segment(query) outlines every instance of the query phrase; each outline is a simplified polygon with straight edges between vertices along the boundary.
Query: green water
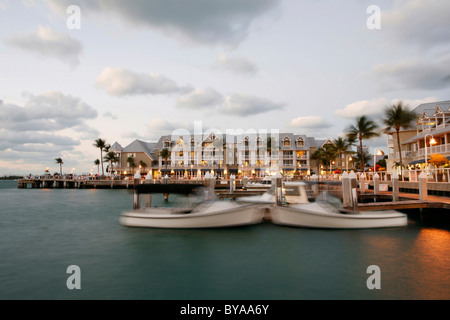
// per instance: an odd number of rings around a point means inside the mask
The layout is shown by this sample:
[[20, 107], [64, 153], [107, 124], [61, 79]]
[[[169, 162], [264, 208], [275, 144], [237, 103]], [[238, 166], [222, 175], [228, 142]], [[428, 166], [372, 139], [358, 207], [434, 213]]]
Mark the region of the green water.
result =
[[[416, 215], [411, 215], [406, 228], [366, 230], [318, 230], [276, 226], [269, 223], [240, 228], [196, 230], [172, 230], [128, 228], [120, 225], [118, 219], [121, 212], [132, 207], [132, 193], [128, 190], [67, 190], [17, 189], [17, 182], [0, 180], [0, 299], [130, 299], [173, 300], [275, 300], [330, 299], [450, 299], [450, 228], [446, 225], [425, 223]], [[68, 290], [66, 281], [70, 275], [66, 272], [69, 265], [78, 265], [81, 271], [81, 290]], [[381, 289], [368, 290], [366, 283], [369, 276], [366, 272], [369, 265], [378, 265], [381, 271]]]

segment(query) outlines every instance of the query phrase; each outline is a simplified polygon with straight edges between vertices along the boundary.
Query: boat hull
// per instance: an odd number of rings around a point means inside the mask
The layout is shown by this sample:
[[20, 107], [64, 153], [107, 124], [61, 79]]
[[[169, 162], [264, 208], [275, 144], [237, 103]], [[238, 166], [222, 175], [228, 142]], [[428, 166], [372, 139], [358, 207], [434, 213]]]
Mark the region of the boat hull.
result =
[[303, 206], [289, 207], [272, 207], [270, 213], [271, 220], [274, 224], [298, 227], [315, 228], [342, 229], [358, 229], [375, 228], [402, 227], [407, 225], [407, 215], [394, 211], [386, 211], [368, 212], [353, 214], [346, 214], [322, 211], [319, 206], [308, 205]]
[[235, 208], [206, 212], [178, 213], [170, 211], [170, 209], [166, 210], [162, 208], [158, 209], [145, 210], [135, 210], [123, 213], [120, 217], [120, 223], [125, 226], [136, 227], [164, 228], [179, 229], [202, 228], [216, 228], [231, 227], [258, 224], [262, 222], [264, 217], [264, 212], [260, 206], [243, 206]]

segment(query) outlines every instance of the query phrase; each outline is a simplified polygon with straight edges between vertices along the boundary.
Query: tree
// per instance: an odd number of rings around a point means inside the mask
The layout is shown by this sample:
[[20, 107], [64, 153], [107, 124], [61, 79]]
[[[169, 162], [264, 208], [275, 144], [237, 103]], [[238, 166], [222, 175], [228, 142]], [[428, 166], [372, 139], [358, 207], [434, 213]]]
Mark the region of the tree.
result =
[[344, 154], [348, 154], [349, 152], [349, 147], [350, 149], [352, 143], [347, 139], [342, 137], [338, 137], [338, 138], [333, 140], [333, 144], [332, 148], [333, 152], [339, 156], [340, 164], [342, 170], [343, 165], [342, 164], [342, 155]]
[[167, 159], [169, 158], [170, 154], [169, 150], [165, 148], [166, 149], [161, 150], [160, 155], [164, 160], [165, 158], [166, 165], [166, 169], [167, 167]]
[[110, 170], [109, 170], [111, 174], [111, 178], [114, 171], [113, 168], [113, 164], [119, 161], [119, 157], [117, 157], [115, 153], [111, 151], [110, 151], [105, 155], [104, 160], [109, 162], [110, 164]]
[[133, 171], [134, 171], [134, 167], [136, 166], [133, 156], [132, 158], [131, 156], [127, 158], [127, 163], [128, 163], [132, 170]]
[[104, 149], [106, 146], [106, 140], [102, 139], [98, 138], [100, 139], [95, 140], [94, 146], [100, 149], [101, 157], [100, 157], [102, 169], [102, 176], [104, 176], [103, 158], [103, 153]]
[[62, 168], [63, 160], [61, 158], [57, 158], [55, 159], [56, 163], [60, 165], [60, 176], [62, 176]]
[[366, 151], [362, 153], [358, 153], [353, 157], [353, 161], [356, 167], [360, 167], [364, 173], [364, 168], [365, 164], [369, 162], [371, 158], [371, 155], [367, 152]]
[[359, 140], [359, 150], [360, 156], [359, 158], [362, 162], [361, 166], [364, 174], [366, 161], [363, 153], [363, 146], [362, 141], [365, 139], [370, 139], [379, 136], [379, 133], [375, 131], [378, 127], [376, 123], [365, 116], [362, 116], [356, 119], [356, 124], [350, 126], [347, 130], [347, 138], [352, 141]]
[[396, 105], [392, 105], [385, 109], [385, 114], [383, 122], [386, 126], [385, 130], [395, 130], [397, 137], [397, 144], [400, 156], [399, 160], [401, 169], [403, 167], [403, 163], [399, 133], [401, 128], [406, 129], [411, 128], [413, 122], [417, 116], [414, 112], [409, 110], [408, 107], [401, 102]]
[[96, 165], [98, 169], [98, 174], [99, 176], [99, 171], [100, 161], [101, 160], [97, 159], [94, 161], [94, 165]]
[[147, 165], [144, 161], [141, 160], [140, 159], [139, 164], [144, 170], [144, 172]]
[[326, 167], [328, 165], [335, 159], [336, 155], [332, 146], [328, 145], [325, 146], [318, 149], [311, 155], [311, 159], [313, 160], [317, 160], [319, 165], [317, 169], [320, 169], [320, 164]]

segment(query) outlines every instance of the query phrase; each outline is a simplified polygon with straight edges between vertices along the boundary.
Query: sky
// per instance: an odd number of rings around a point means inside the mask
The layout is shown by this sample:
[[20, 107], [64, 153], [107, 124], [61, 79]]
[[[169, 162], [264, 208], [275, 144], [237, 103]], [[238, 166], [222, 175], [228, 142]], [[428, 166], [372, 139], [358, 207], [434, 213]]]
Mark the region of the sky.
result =
[[[54, 158], [62, 157], [64, 172], [88, 173], [101, 154], [92, 144], [99, 138], [125, 146], [137, 139], [151, 142], [178, 129], [191, 129], [200, 122], [202, 130], [276, 130], [312, 136], [318, 139], [334, 139], [342, 135], [358, 116], [365, 115], [380, 124], [386, 107], [402, 101], [412, 109], [425, 102], [448, 100], [450, 91], [450, 1], [434, 0], [369, 1], [301, 0], [70, 0], [0, 0], [0, 176], [12, 174], [43, 174], [47, 167], [52, 173], [60, 170]], [[371, 148], [387, 149], [385, 136], [363, 142]]]

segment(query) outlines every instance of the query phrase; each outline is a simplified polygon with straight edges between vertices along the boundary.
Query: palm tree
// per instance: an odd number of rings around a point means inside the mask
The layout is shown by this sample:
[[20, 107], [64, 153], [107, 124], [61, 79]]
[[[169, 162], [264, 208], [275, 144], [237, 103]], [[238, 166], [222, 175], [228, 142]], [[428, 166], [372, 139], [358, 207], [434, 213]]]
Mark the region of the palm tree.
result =
[[[356, 167], [359, 167], [364, 168], [365, 163], [369, 162], [371, 158], [370, 154], [366, 151], [361, 154], [362, 153], [358, 153], [353, 157], [353, 161]], [[363, 171], [364, 173], [364, 170]]]
[[139, 162], [140, 168], [141, 166], [144, 170], [144, 172], [147, 165], [144, 161], [140, 160]]
[[132, 158], [131, 156], [127, 158], [127, 162], [131, 168], [133, 173], [134, 169], [135, 165], [136, 166], [133, 156]]
[[106, 146], [106, 140], [102, 139], [98, 138], [100, 139], [95, 140], [94, 146], [100, 149], [101, 157], [100, 157], [102, 169], [102, 176], [104, 176], [103, 158], [103, 153], [104, 149]]
[[99, 169], [100, 161], [101, 160], [97, 159], [94, 161], [94, 165], [96, 165], [98, 169], [98, 176], [99, 174]]
[[[336, 154], [331, 146], [327, 145], [318, 149], [311, 155], [311, 159], [313, 160], [317, 160], [318, 162], [318, 169], [320, 169], [320, 165], [326, 166], [330, 164], [335, 159], [336, 155]], [[317, 171], [320, 172], [320, 170]]]
[[110, 151], [105, 155], [104, 160], [109, 162], [110, 163], [110, 167], [111, 179], [112, 177], [113, 169], [113, 165], [114, 163], [119, 161], [119, 159], [114, 152]]
[[386, 126], [385, 131], [395, 129], [397, 137], [397, 142], [400, 158], [399, 164], [400, 168], [404, 168], [401, 149], [399, 132], [401, 128], [406, 129], [413, 127], [413, 122], [417, 116], [415, 112], [409, 110], [407, 106], [400, 101], [397, 105], [392, 105], [385, 109], [385, 116], [383, 122]]
[[62, 176], [62, 168], [63, 160], [61, 158], [57, 158], [55, 159], [56, 163], [60, 165], [60, 176]]
[[365, 168], [365, 163], [363, 153], [363, 146], [362, 142], [364, 139], [368, 139], [379, 136], [379, 133], [375, 131], [378, 127], [376, 123], [365, 116], [362, 116], [356, 119], [356, 124], [350, 126], [347, 130], [347, 138], [352, 141], [359, 140], [359, 147], [360, 157], [362, 164], [361, 166], [364, 174]]
[[161, 150], [160, 155], [164, 160], [165, 158], [166, 165], [166, 169], [167, 167], [167, 159], [169, 158], [170, 154], [169, 150], [165, 148], [166, 149]]
[[342, 156], [343, 154], [347, 154], [350, 152], [348, 151], [351, 146], [352, 143], [347, 139], [342, 137], [338, 137], [338, 138], [333, 140], [333, 146], [331, 147], [334, 153], [338, 155], [339, 156], [340, 166], [342, 170], [343, 165], [342, 164]]

